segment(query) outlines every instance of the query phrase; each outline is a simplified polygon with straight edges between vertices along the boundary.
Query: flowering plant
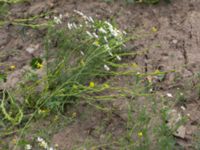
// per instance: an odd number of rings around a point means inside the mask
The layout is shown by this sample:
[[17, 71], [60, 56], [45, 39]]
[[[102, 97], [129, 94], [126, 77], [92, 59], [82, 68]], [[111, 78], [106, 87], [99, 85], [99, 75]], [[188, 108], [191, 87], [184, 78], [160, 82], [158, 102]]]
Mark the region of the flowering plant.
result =
[[[53, 90], [59, 86], [57, 85], [61, 85], [62, 92], [60, 94], [63, 96], [54, 96], [49, 104], [49, 105], [53, 106], [57, 105], [59, 106], [64, 103], [68, 103], [69, 101], [73, 101], [80, 94], [84, 95], [88, 90], [85, 89], [84, 86], [97, 77], [103, 77], [113, 75], [116, 67], [116, 63], [119, 63], [122, 59], [120, 55], [123, 51], [123, 47], [126, 40], [126, 32], [120, 30], [115, 27], [110, 23], [108, 21], [96, 20], [91, 17], [86, 15], [79, 11], [75, 10], [73, 18], [69, 18], [64, 28], [60, 28], [60, 23], [63, 21], [61, 17], [54, 18], [56, 26], [50, 28], [48, 34], [46, 42], [46, 59], [49, 81], [48, 79], [49, 89]], [[72, 88], [76, 86], [78, 88]], [[58, 24], [59, 30], [57, 27]]]

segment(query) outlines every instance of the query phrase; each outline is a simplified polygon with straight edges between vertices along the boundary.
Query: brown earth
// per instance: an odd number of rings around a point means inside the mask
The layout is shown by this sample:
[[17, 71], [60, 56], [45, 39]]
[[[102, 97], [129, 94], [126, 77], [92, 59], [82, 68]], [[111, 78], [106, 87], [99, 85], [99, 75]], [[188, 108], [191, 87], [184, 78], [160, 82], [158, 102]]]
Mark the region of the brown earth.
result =
[[[186, 138], [177, 140], [187, 149], [194, 149], [190, 146], [194, 143], [191, 140], [193, 134], [197, 131], [200, 124], [200, 113], [198, 97], [192, 90], [187, 87], [187, 80], [193, 77], [195, 74], [200, 72], [200, 0], [173, 0], [171, 4], [167, 5], [163, 2], [157, 5], [142, 5], [126, 4], [120, 1], [112, 3], [107, 3], [94, 0], [81, 0], [77, 1], [73, 0], [47, 0], [43, 1], [33, 0], [32, 1], [15, 5], [10, 8], [11, 15], [10, 19], [17, 18], [25, 18], [39, 14], [43, 12], [52, 11], [56, 14], [64, 14], [62, 15], [72, 14], [74, 10], [78, 10], [95, 18], [114, 19], [119, 24], [120, 28], [129, 31], [130, 34], [142, 36], [140, 40], [129, 43], [128, 47], [134, 51], [139, 51], [147, 48], [148, 52], [144, 55], [126, 61], [138, 63], [143, 68], [142, 72], [150, 72], [158, 69], [164, 71], [176, 70], [176, 73], [169, 73], [166, 77], [165, 81], [158, 87], [165, 92], [171, 91], [182, 85], [187, 91], [187, 102], [185, 114], [190, 114], [190, 119], [186, 126]], [[115, 105], [125, 107], [119, 112], [119, 116], [113, 114], [107, 118], [105, 113], [95, 111], [90, 108], [84, 107], [78, 111], [78, 117], [83, 112], [87, 114], [87, 118], [78, 118], [78, 120], [56, 134], [52, 138], [53, 143], [57, 143], [63, 150], [70, 149], [76, 144], [84, 142], [86, 138], [93, 139], [96, 141], [104, 140], [105, 133], [109, 130], [119, 136], [123, 131], [123, 120], [127, 118], [123, 114], [123, 110], [126, 109], [126, 103], [119, 100]], [[36, 30], [25, 27], [15, 26], [9, 23], [0, 28], [0, 66], [3, 71], [6, 67], [14, 64], [19, 69], [28, 64], [30, 60], [33, 56], [41, 55], [44, 49], [43, 44], [43, 38], [45, 34], [45, 29], [39, 29]], [[92, 133], [97, 128], [104, 123], [105, 128], [100, 132], [104, 134]], [[152, 33], [152, 27], [155, 27], [159, 30], [155, 33]], [[28, 48], [36, 49], [33, 53], [28, 52]], [[119, 79], [120, 82], [130, 82], [126, 79]], [[180, 75], [180, 79], [176, 81], [176, 74]], [[198, 80], [192, 80], [194, 87]], [[43, 18], [37, 22], [45, 22]], [[179, 105], [175, 108], [180, 110]]]

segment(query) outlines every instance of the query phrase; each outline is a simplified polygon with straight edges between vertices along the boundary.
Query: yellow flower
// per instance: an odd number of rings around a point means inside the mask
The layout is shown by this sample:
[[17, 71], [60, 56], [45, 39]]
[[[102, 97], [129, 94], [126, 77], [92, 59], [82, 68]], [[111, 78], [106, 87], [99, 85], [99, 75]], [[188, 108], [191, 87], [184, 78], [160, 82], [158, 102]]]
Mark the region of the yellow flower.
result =
[[36, 64], [38, 69], [42, 68], [44, 66], [40, 63], [38, 63]]
[[47, 109], [39, 109], [38, 113], [39, 111], [39, 114], [41, 114], [49, 113], [49, 110]]
[[17, 139], [15, 137], [12, 141], [13, 144], [16, 144], [17, 143]]
[[54, 121], [57, 121], [59, 118], [57, 114], [54, 118]]
[[94, 88], [95, 84], [94, 82], [90, 82], [89, 85], [90, 88]]
[[151, 31], [153, 32], [157, 32], [159, 30], [155, 27], [152, 27]]
[[93, 44], [96, 46], [100, 46], [99, 41], [95, 41]]
[[85, 64], [84, 60], [81, 60], [80, 62], [81, 66], [85, 66]]
[[72, 114], [72, 118], [76, 118], [77, 114], [78, 113], [74, 112]]
[[134, 68], [138, 68], [138, 65], [135, 63], [133, 63], [132, 66]]
[[13, 70], [17, 67], [15, 65], [11, 65], [10, 68], [12, 70]]
[[141, 137], [139, 138], [143, 137], [143, 133], [142, 132], [138, 132], [138, 137]]
[[72, 88], [76, 90], [77, 88], [78, 90], [78, 86], [77, 85], [73, 85]]
[[105, 83], [103, 86], [106, 88], [107, 88], [111, 87], [109, 85]]
[[156, 75], [161, 73], [161, 71], [157, 69], [158, 70], [155, 70], [154, 74], [156, 74]]
[[147, 79], [149, 83], [152, 83], [152, 76], [147, 76]]

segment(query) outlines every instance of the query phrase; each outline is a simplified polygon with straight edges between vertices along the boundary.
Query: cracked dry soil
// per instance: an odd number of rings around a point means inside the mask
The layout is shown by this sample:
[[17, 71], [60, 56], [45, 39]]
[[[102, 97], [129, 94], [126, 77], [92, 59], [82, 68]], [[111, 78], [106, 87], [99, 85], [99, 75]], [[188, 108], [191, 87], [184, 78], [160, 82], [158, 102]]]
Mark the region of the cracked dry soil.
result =
[[[150, 72], [158, 69], [164, 71], [176, 70], [180, 77], [179, 81], [175, 81], [176, 75], [174, 72], [167, 75], [164, 81], [159, 88], [164, 91], [172, 90], [180, 86], [187, 88], [185, 82], [190, 78], [200, 71], [200, 0], [172, 0], [171, 4], [167, 5], [162, 2], [160, 4], [152, 6], [144, 5], [135, 5], [129, 4], [127, 5], [120, 1], [113, 3], [107, 3], [96, 0], [67, 0], [46, 0], [42, 1], [36, 0], [32, 0], [29, 2], [14, 5], [10, 7], [11, 18], [25, 18], [39, 14], [48, 11], [52, 11], [56, 14], [71, 14], [74, 9], [79, 10], [86, 14], [98, 18], [110, 19], [114, 17], [120, 28], [129, 30], [131, 34], [139, 34], [142, 36], [150, 32], [152, 27], [156, 27], [159, 30], [154, 34], [142, 38], [129, 44], [133, 51], [138, 51], [147, 48], [148, 52], [143, 56], [136, 56], [135, 58], [125, 61], [135, 62], [142, 66], [143, 66], [143, 72]], [[29, 63], [30, 59], [34, 56], [39, 56], [43, 51], [43, 38], [45, 34], [45, 30], [41, 29], [34, 30], [26, 27], [15, 26], [11, 24], [7, 24], [0, 29], [0, 67], [2, 72], [8, 66], [14, 64], [20, 69]], [[93, 113], [88, 113], [89, 119], [79, 121], [67, 127], [53, 136], [52, 141], [59, 144], [63, 150], [67, 149], [71, 149], [74, 144], [83, 142], [86, 137], [94, 138], [98, 141], [101, 137], [94, 137], [90, 134], [95, 127], [98, 126], [103, 119], [105, 114], [91, 111]], [[192, 137], [195, 132], [199, 131], [200, 119], [200, 104], [199, 97], [193, 93], [192, 89], [189, 89], [188, 92], [186, 108], [186, 113], [190, 113], [190, 119], [186, 126], [187, 131], [185, 139], [177, 139], [178, 143], [182, 145], [187, 149], [192, 149]], [[107, 128], [118, 134], [122, 133], [121, 125], [123, 121], [115, 115], [112, 119], [106, 121], [108, 124]], [[27, 48], [32, 47], [37, 44], [35, 51], [31, 54], [27, 52]], [[192, 81], [195, 87], [196, 80]], [[125, 79], [120, 82], [127, 82]], [[39, 22], [43, 22], [43, 20], [39, 20]]]

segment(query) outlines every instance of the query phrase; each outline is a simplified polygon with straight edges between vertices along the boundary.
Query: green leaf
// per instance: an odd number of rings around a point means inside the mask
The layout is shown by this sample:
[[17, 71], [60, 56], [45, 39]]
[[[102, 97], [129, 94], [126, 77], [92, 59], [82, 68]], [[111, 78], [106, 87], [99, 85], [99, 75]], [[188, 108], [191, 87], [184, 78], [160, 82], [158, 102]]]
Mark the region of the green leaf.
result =
[[6, 75], [5, 74], [1, 74], [0, 72], [0, 82], [6, 82]]

